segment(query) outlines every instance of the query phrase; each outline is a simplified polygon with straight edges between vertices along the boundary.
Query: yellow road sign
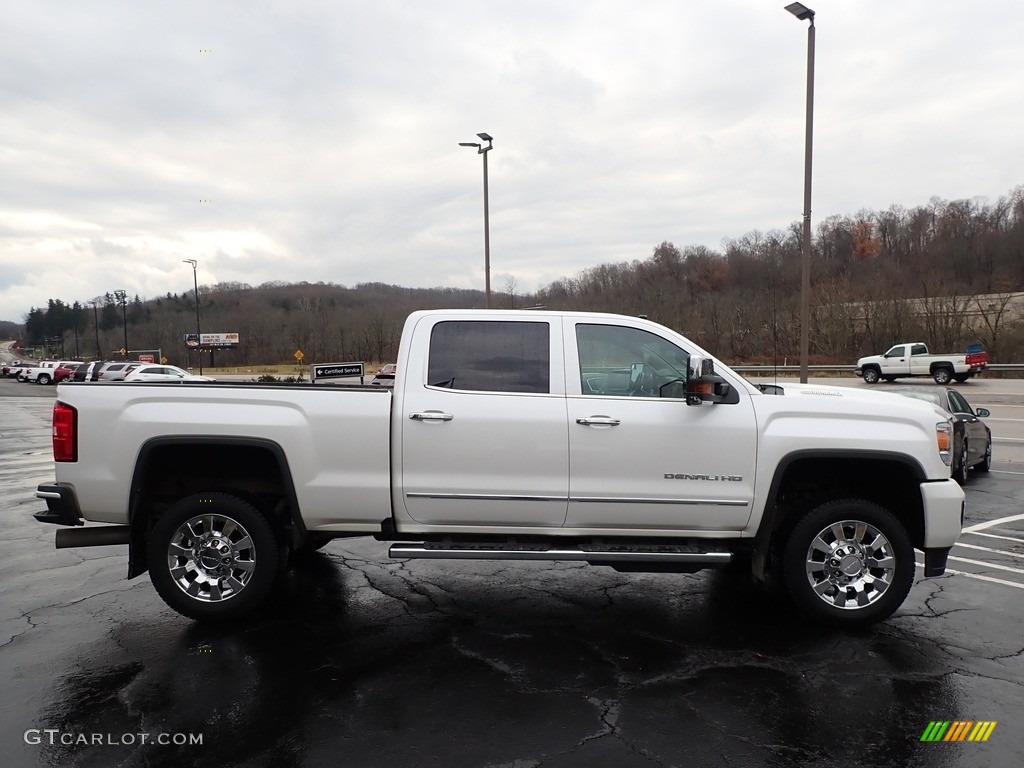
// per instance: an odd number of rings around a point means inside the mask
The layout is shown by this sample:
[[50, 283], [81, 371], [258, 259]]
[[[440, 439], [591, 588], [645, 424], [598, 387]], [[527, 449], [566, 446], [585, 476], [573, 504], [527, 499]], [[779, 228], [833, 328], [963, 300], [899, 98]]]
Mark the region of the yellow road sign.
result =
[[297, 349], [295, 353], [294, 352], [294, 357], [297, 361], [301, 361], [304, 357], [304, 354], [301, 349]]

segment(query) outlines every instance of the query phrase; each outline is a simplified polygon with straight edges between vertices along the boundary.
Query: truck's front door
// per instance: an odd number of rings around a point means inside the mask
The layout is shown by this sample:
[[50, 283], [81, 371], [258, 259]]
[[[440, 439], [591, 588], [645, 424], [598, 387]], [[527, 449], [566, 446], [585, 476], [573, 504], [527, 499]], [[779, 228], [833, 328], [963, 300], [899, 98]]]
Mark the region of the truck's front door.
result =
[[561, 325], [545, 318], [506, 321], [465, 319], [456, 315], [424, 318], [428, 326], [415, 331], [422, 339], [429, 335], [429, 344], [414, 345], [419, 354], [410, 359], [408, 370], [397, 375], [406, 376], [402, 402], [395, 406], [393, 436], [400, 441], [400, 486], [392, 503], [420, 524], [492, 527], [560, 527], [565, 520], [568, 491], [568, 446]]
[[910, 362], [910, 358], [908, 352], [909, 345], [895, 345], [884, 354], [881, 367], [881, 371], [883, 375], [905, 375], [911, 373]]
[[757, 444], [755, 418], [748, 394], [736, 392], [735, 402], [689, 407], [684, 398], [662, 396], [678, 392], [678, 381], [686, 376], [689, 354], [671, 341], [644, 329], [567, 317], [564, 332], [567, 349], [567, 391], [570, 462], [569, 510], [565, 527], [601, 531], [644, 529], [650, 531], [737, 531], [744, 527], [751, 513]]

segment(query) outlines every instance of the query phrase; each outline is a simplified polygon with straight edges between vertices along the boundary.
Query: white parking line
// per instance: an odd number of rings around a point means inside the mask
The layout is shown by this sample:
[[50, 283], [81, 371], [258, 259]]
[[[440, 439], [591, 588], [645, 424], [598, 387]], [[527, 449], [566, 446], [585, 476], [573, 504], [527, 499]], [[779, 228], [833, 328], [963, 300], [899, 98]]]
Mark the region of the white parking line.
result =
[[[962, 576], [988, 582], [1016, 588], [1020, 589], [1024, 589], [1024, 584], [1009, 581], [992, 577], [969, 573], [947, 568], [944, 573]], [[925, 566], [921, 563], [916, 563], [917, 567], [922, 568]]]
[[972, 535], [1003, 540], [1024, 544], [1024, 539], [994, 534], [971, 531]]
[[1024, 472], [1017, 472], [1005, 470], [989, 470], [994, 474], [1001, 474], [1024, 475]]
[[1005, 566], [966, 558], [962, 558], [953, 556], [949, 556], [949, 560], [982, 566], [988, 568], [1012, 572], [1024, 575], [1024, 569]]
[[1024, 520], [1024, 514], [1020, 514], [983, 522], [961, 529], [965, 533], [973, 533], [982, 530], [1000, 525], [1004, 523], [1013, 522]]
[[997, 437], [992, 438], [993, 443], [1024, 443], [1024, 438]]
[[958, 542], [955, 546], [988, 552], [1024, 559], [1024, 554], [1020, 553], [1011, 552], [1003, 550]]

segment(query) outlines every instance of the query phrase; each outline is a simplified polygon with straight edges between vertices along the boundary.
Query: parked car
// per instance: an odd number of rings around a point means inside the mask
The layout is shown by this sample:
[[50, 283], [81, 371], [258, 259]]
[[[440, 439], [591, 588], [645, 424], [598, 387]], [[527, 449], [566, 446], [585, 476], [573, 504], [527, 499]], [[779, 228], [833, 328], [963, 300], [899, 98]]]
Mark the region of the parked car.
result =
[[55, 371], [62, 366], [77, 364], [81, 361], [42, 361], [39, 364], [27, 369], [23, 369], [23, 373], [17, 377], [19, 381], [28, 381], [43, 385], [47, 385], [54, 382], [55, 378]]
[[133, 369], [125, 376], [124, 381], [129, 382], [144, 381], [148, 382], [171, 381], [202, 381], [209, 382], [214, 380], [208, 377], [195, 375], [174, 365], [153, 365], [140, 365]]
[[99, 380], [101, 369], [108, 364], [107, 361], [92, 361], [79, 366], [75, 372], [72, 378], [75, 382], [90, 381], [95, 381]]
[[937, 405], [949, 414], [954, 427], [953, 458], [951, 465], [951, 476], [961, 485], [966, 484], [969, 468], [981, 472], [989, 472], [992, 462], [992, 442], [991, 429], [980, 419], [991, 415], [989, 410], [984, 408], [974, 409], [959, 391], [951, 387], [902, 387], [891, 391], [900, 395], [930, 402]]
[[12, 363], [3, 367], [3, 376], [11, 378], [21, 378], [23, 372], [33, 365], [33, 361], [13, 361]]
[[102, 369], [100, 373], [100, 380], [107, 381], [117, 381], [124, 380], [127, 374], [132, 370], [141, 364], [137, 362], [108, 362]]
[[397, 368], [397, 364], [385, 364], [378, 372], [370, 382], [371, 385], [383, 386], [390, 387], [394, 387]]
[[54, 369], [52, 379], [53, 383], [58, 383], [73, 376], [79, 367], [86, 365], [83, 363], [62, 363], [61, 365]]

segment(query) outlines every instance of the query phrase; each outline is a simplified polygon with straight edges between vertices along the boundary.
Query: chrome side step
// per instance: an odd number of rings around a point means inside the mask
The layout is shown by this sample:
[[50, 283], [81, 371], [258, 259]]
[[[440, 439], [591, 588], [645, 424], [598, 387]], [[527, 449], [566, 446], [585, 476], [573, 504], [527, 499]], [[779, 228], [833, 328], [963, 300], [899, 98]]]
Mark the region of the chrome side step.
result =
[[599, 544], [564, 547], [556, 547], [544, 543], [524, 542], [458, 542], [446, 541], [415, 544], [394, 544], [389, 549], [389, 556], [394, 559], [477, 559], [488, 560], [579, 561], [602, 564], [623, 563], [646, 563], [683, 564], [707, 567], [723, 566], [732, 562], [734, 556], [728, 551], [709, 551], [684, 544], [657, 544], [647, 545], [635, 543], [604, 546]]

